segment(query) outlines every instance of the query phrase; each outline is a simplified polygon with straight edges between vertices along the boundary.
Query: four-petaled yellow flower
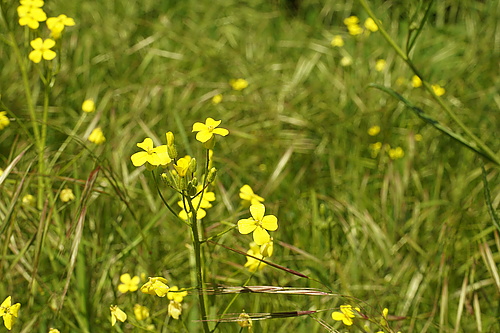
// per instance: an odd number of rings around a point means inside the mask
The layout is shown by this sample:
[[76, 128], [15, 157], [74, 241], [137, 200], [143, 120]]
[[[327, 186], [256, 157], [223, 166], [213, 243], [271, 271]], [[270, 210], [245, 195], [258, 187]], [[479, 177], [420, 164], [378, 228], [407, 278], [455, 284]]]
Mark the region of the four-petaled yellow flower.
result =
[[355, 318], [355, 317], [354, 310], [359, 312], [360, 310], [359, 308], [355, 308], [353, 309], [351, 305], [341, 305], [340, 308], [340, 312], [333, 312], [332, 315], [332, 319], [338, 321], [342, 321], [346, 326], [350, 326], [353, 325], [353, 319], [351, 318]]
[[247, 80], [240, 78], [236, 79], [234, 79], [230, 80], [230, 84], [233, 90], [240, 91], [248, 87], [248, 85], [249, 85]]
[[59, 196], [62, 202], [67, 202], [71, 201], [75, 199], [75, 196], [72, 190], [70, 189], [62, 189]]
[[148, 318], [149, 316], [149, 309], [146, 307], [139, 304], [135, 304], [133, 309], [136, 319], [140, 321], [140, 320], [144, 320]]
[[168, 315], [174, 319], [177, 321], [182, 313], [182, 304], [177, 302], [173, 300], [171, 300], [168, 306]]
[[85, 112], [90, 113], [95, 111], [95, 104], [93, 100], [91, 99], [86, 99], [82, 104], [82, 110]]
[[99, 145], [105, 142], [106, 140], [106, 139], [100, 127], [96, 127], [91, 133], [88, 138], [89, 141], [98, 145]]
[[246, 257], [247, 261], [244, 266], [245, 267], [251, 272], [254, 272], [258, 270], [262, 270], [267, 264], [257, 259], [264, 259], [264, 256], [261, 254], [259, 246], [254, 242], [250, 242], [250, 248], [247, 252], [247, 254], [253, 256], [253, 257], [248, 256]]
[[441, 96], [445, 94], [446, 90], [438, 84], [433, 84], [431, 86], [434, 92], [437, 96]]
[[196, 122], [193, 126], [192, 132], [198, 132], [196, 135], [196, 139], [201, 142], [204, 143], [210, 140], [216, 134], [223, 136], [227, 136], [230, 132], [226, 129], [217, 127], [221, 124], [221, 120], [216, 121], [212, 118], [207, 118], [204, 124], [200, 122]]
[[141, 279], [137, 276], [131, 277], [130, 273], [126, 273], [120, 276], [120, 280], [122, 283], [118, 286], [118, 290], [122, 293], [132, 292], [137, 291], [140, 280]]
[[392, 160], [400, 159], [404, 157], [404, 152], [402, 148], [400, 147], [399, 147], [392, 149], [391, 147], [388, 152], [389, 156]]
[[43, 6], [43, 1], [21, 1], [21, 6], [17, 6], [17, 10], [19, 18], [19, 24], [22, 26], [28, 25], [27, 26], [32, 29], [37, 29], [39, 26], [39, 22], [44, 22], [47, 18], [46, 14], [41, 7]]
[[8, 296], [0, 305], [0, 317], [2, 317], [4, 322], [5, 327], [9, 330], [11, 330], [18, 316], [18, 314], [21, 304], [19, 303], [12, 305], [11, 300], [11, 296]]
[[155, 148], [153, 146], [153, 142], [151, 138], [147, 138], [142, 142], [136, 145], [146, 151], [136, 153], [131, 156], [132, 164], [137, 167], [141, 166], [146, 163], [148, 163], [153, 166], [165, 165], [171, 162], [171, 159], [168, 154], [167, 149], [167, 145], [162, 145]]
[[365, 28], [366, 28], [372, 32], [374, 32], [378, 31], [378, 27], [374, 20], [371, 18], [367, 18], [364, 23]]
[[166, 278], [160, 277], [149, 277], [149, 281], [144, 284], [140, 289], [143, 293], [149, 294], [152, 295], [156, 295], [160, 297], [164, 297], [167, 293], [169, 289]]
[[41, 40], [43, 39], [39, 37], [30, 42], [30, 44], [34, 50], [30, 52], [29, 56], [28, 56], [31, 61], [38, 63], [43, 59], [48, 60], [52, 60], [56, 57], [56, 53], [50, 49], [56, 45], [55, 41], [51, 39]]
[[66, 26], [74, 26], [75, 22], [73, 18], [67, 17], [66, 15], [62, 14], [57, 17], [52, 17], [48, 18], [46, 22], [47, 26], [51, 31], [51, 35], [55, 38], [59, 38], [61, 34], [65, 27]]
[[343, 47], [344, 45], [344, 41], [341, 35], [335, 35], [330, 42], [331, 46], [336, 47]]
[[173, 300], [178, 303], [180, 303], [182, 302], [184, 297], [188, 294], [186, 290], [179, 289], [177, 286], [174, 286], [170, 288], [167, 294], [167, 298], [171, 300]]
[[182, 158], [179, 158], [175, 164], [173, 165], [175, 169], [180, 177], [185, 177], [189, 168], [190, 160], [191, 162], [191, 158], [190, 156], [186, 156]]
[[371, 136], [375, 136], [380, 133], [381, 128], [379, 127], [381, 126], [376, 125], [371, 127], [368, 130], [368, 134]]
[[252, 188], [248, 185], [243, 185], [240, 189], [239, 197], [243, 200], [248, 201], [253, 205], [254, 204], [258, 204], [261, 202], [265, 201], [265, 199], [254, 193]]
[[125, 312], [120, 309], [117, 305], [112, 305], [110, 306], [111, 316], [111, 322], [113, 327], [115, 325], [117, 320], [123, 322], [127, 319], [127, 316]]
[[0, 130], [1, 130], [10, 124], [10, 121], [8, 117], [7, 118], [7, 113], [6, 111], [2, 111], [1, 113], [0, 111]]
[[248, 234], [253, 232], [253, 239], [257, 245], [263, 245], [271, 240], [270, 234], [265, 230], [273, 231], [277, 230], [278, 226], [277, 219], [274, 215], [270, 215], [264, 216], [265, 210], [265, 206], [262, 204], [255, 204], [250, 206], [250, 211], [253, 218], [247, 219], [242, 219], [238, 221], [238, 229], [240, 233], [244, 234]]

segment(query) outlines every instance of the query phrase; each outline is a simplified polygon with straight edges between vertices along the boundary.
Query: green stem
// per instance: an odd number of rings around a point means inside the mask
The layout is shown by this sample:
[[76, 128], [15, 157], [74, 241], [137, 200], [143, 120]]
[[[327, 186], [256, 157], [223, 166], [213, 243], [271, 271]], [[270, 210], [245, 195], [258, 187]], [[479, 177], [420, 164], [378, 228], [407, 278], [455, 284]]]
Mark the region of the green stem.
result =
[[390, 36], [384, 28], [379, 22], [380, 22], [368, 5], [366, 0], [359, 0], [362, 6], [368, 14], [374, 21], [377, 25], [381, 34], [395, 51], [407, 64], [415, 74], [421, 79], [426, 90], [430, 93], [433, 98], [456, 124], [466, 133], [488, 157], [498, 165], [500, 165], [500, 158], [484, 143], [477, 137], [470, 130], [443, 101], [440, 97], [435, 94], [430, 84], [426, 81], [405, 52], [402, 50]]

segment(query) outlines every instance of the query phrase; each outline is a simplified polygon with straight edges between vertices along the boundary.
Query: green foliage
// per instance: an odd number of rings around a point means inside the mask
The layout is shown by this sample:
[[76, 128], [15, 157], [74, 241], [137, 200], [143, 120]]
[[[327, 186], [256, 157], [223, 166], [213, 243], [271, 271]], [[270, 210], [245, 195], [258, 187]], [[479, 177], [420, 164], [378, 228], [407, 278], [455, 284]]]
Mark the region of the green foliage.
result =
[[[0, 64], [0, 111], [7, 111], [11, 123], [0, 132], [0, 256], [0, 303], [9, 295], [22, 306], [13, 330], [46, 332], [53, 326], [64, 332], [111, 331], [109, 305], [118, 304], [131, 319], [112, 328], [123, 332], [147, 331], [133, 325], [133, 304], [148, 305], [156, 332], [201, 332], [196, 291], [190, 288], [180, 321], [167, 318], [168, 300], [136, 292], [121, 294], [118, 290], [120, 274], [164, 276], [172, 286], [197, 287], [190, 230], [164, 207], [150, 172], [132, 165], [130, 156], [140, 150], [134, 145], [149, 136], [157, 144], [165, 144], [165, 132], [174, 132], [179, 158], [187, 154], [204, 161], [204, 150], [191, 131], [193, 123], [210, 117], [221, 120], [231, 134], [217, 142], [213, 165], [218, 169], [214, 190], [217, 199], [203, 220], [204, 237], [221, 235], [203, 245], [207, 286], [283, 286], [321, 289], [326, 295], [246, 293], [209, 295], [207, 310], [211, 328], [228, 306], [225, 318], [237, 318], [239, 314], [327, 310], [302, 316], [254, 321], [254, 332], [314, 332], [346, 328], [330, 316], [342, 304], [352, 304], [377, 323], [385, 307], [389, 309], [388, 325], [396, 332], [498, 331], [500, 238], [494, 218], [500, 202], [499, 169], [482, 158], [410, 112], [403, 102], [367, 85], [388, 87], [404, 100], [470, 143], [470, 139], [424, 88], [412, 88], [410, 81], [414, 74], [378, 32], [357, 37], [349, 36], [342, 20], [354, 14], [363, 22], [369, 16], [357, 2], [305, 0], [287, 9], [282, 1], [54, 1], [46, 2], [45, 11], [74, 17], [77, 25], [65, 30], [56, 60], [59, 67], [49, 96], [46, 143], [41, 153], [35, 140], [21, 72], [11, 46], [8, 31], [12, 31], [25, 60], [36, 113], [43, 114], [44, 87], [39, 78], [45, 67], [29, 63], [30, 41], [39, 35], [17, 24], [16, 3], [2, 1]], [[498, 59], [498, 7], [494, 1], [436, 1], [410, 53], [414, 65], [427, 80], [447, 88], [442, 100], [492, 151], [498, 151]], [[273, 233], [275, 244], [271, 262], [310, 277], [306, 278], [269, 265], [252, 275], [244, 266], [249, 237], [227, 229], [249, 214], [237, 195], [245, 183], [265, 198], [266, 212], [277, 216], [280, 228]], [[370, 5], [395, 43], [404, 47], [409, 27], [423, 19], [427, 2], [373, 1]], [[22, 204], [22, 197], [39, 192], [41, 179], [45, 189], [42, 206]], [[98, 146], [86, 140], [94, 127], [101, 127], [107, 142]], [[177, 209], [178, 196], [164, 184], [159, 187], [168, 203]], [[96, 112], [82, 116], [81, 104], [90, 97], [96, 102]], [[250, 85], [242, 91], [231, 90], [230, 79], [245, 78]], [[404, 158], [392, 160], [385, 149], [389, 146], [404, 149]], [[241, 328], [233, 321], [216, 326], [219, 332], [235, 332]], [[72, 189], [76, 199], [65, 204], [58, 198], [61, 190]], [[334, 35], [342, 35], [346, 46], [336, 49], [329, 44]], [[371, 154], [370, 143], [385, 144], [374, 159]], [[382, 128], [377, 136], [368, 136], [367, 130], [375, 124]], [[377, 59], [387, 60], [383, 71], [374, 70]], [[344, 56], [353, 58], [349, 67], [339, 65]], [[220, 93], [224, 100], [215, 106], [210, 99]], [[46, 160], [45, 172], [39, 173], [40, 155]], [[352, 329], [361, 331], [365, 321], [360, 319]], [[370, 322], [372, 332], [382, 329]]]

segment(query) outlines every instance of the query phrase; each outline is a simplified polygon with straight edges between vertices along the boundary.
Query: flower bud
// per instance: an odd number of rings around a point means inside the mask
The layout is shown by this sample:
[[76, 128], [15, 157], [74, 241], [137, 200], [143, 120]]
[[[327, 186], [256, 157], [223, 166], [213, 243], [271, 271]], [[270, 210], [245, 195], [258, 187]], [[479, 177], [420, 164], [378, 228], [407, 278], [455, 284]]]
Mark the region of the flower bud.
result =
[[194, 173], [196, 170], [197, 165], [196, 160], [195, 158], [192, 158], [189, 163], [188, 170], [192, 173]]
[[207, 182], [210, 183], [214, 182], [217, 172], [217, 169], [214, 167], [212, 167], [209, 172], [207, 178]]

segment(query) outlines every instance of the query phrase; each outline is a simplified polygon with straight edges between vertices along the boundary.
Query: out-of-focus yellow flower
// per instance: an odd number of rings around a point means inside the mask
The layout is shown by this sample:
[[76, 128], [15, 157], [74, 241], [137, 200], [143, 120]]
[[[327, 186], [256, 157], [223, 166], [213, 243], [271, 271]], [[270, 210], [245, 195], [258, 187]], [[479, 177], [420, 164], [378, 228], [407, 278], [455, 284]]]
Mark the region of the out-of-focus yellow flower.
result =
[[42, 38], [38, 37], [30, 42], [30, 44], [34, 50], [30, 52], [29, 56], [28, 56], [31, 61], [38, 63], [43, 59], [48, 60], [52, 60], [56, 57], [56, 53], [50, 49], [56, 45], [55, 41], [51, 39], [42, 40]]
[[211, 101], [213, 102], [211, 103], [215, 105], [221, 103], [223, 99], [223, 95], [222, 94], [218, 94], [214, 96], [213, 96]]
[[146, 307], [139, 304], [135, 304], [133, 309], [136, 319], [140, 321], [143, 320], [147, 319], [149, 316], [149, 309]]
[[127, 319], [127, 316], [125, 312], [120, 309], [117, 305], [112, 305], [110, 306], [111, 316], [111, 322], [113, 327], [115, 325], [117, 320], [123, 322]]
[[140, 279], [138, 276], [131, 277], [130, 273], [126, 273], [120, 276], [120, 280], [122, 283], [118, 286], [118, 290], [122, 293], [132, 292], [136, 291], [139, 287]]
[[422, 141], [423, 137], [421, 134], [415, 134], [414, 139], [415, 137], [415, 141], [419, 142]]
[[248, 87], [249, 84], [247, 80], [240, 78], [236, 79], [232, 79], [229, 83], [233, 90], [240, 91]]
[[4, 170], [0, 168], [0, 176], [2, 176], [2, 175], [4, 171]]
[[48, 18], [46, 22], [47, 26], [51, 31], [51, 35], [55, 38], [59, 38], [60, 37], [63, 30], [64, 30], [65, 26], [74, 26], [75, 22], [73, 18], [67, 17], [66, 15], [62, 14], [57, 17], [52, 17]]
[[344, 56], [341, 60], [340, 62], [341, 66], [346, 67], [352, 65], [353, 61], [351, 57], [349, 56]]
[[29, 206], [34, 206], [35, 202], [35, 197], [33, 195], [29, 194], [23, 196], [22, 201], [23, 204]]
[[274, 249], [274, 247], [273, 238], [271, 237], [270, 241], [260, 246], [260, 254], [261, 254], [265, 257], [271, 257], [273, 253]]
[[434, 92], [437, 96], [441, 96], [445, 94], [446, 90], [438, 84], [433, 84], [431, 86]]
[[239, 315], [237, 322], [240, 327], [252, 327], [252, 323], [251, 318], [247, 313], [244, 312]]
[[417, 75], [413, 75], [415, 76], [412, 76], [411, 83], [412, 81], [412, 86], [415, 88], [421, 87], [422, 85], [422, 80]]
[[212, 118], [207, 118], [204, 124], [200, 122], [196, 122], [193, 126], [192, 132], [197, 132], [196, 139], [201, 142], [204, 143], [210, 140], [216, 134], [223, 136], [227, 136], [230, 132], [226, 129], [222, 128], [218, 128], [222, 120], [217, 120], [217, 121]]
[[240, 219], [238, 222], [238, 229], [241, 234], [248, 234], [253, 232], [253, 239], [257, 245], [263, 245], [271, 240], [270, 234], [265, 230], [274, 231], [278, 229], [278, 221], [275, 215], [268, 215], [264, 216], [265, 212], [265, 206], [262, 204], [255, 204], [250, 206], [250, 211], [253, 218], [245, 219]]
[[[341, 305], [340, 308], [340, 312], [333, 312], [332, 315], [332, 319], [338, 321], [342, 321], [346, 326], [350, 326], [353, 325], [353, 319], [351, 318], [355, 318], [355, 314], [351, 305]], [[354, 308], [354, 310], [355, 310], [359, 312], [361, 310], [358, 308]]]
[[347, 28], [350, 35], [354, 36], [362, 34], [364, 30], [363, 29], [362, 27], [356, 24], [352, 24], [354, 25], [348, 25]]
[[141, 292], [152, 295], [156, 295], [160, 297], [164, 297], [167, 293], [169, 289], [166, 278], [161, 277], [149, 277], [149, 281], [147, 282], [140, 288]]
[[373, 144], [370, 144], [371, 157], [374, 158], [376, 158], [378, 155], [382, 147], [382, 143], [381, 142], [377, 142]]
[[60, 331], [59, 330], [54, 328], [50, 328], [48, 332], [49, 333], [60, 333]]
[[371, 18], [367, 18], [364, 23], [365, 28], [366, 28], [372, 32], [374, 32], [378, 31], [378, 27], [374, 20]]
[[7, 112], [5, 111], [1, 111], [0, 114], [0, 130], [4, 129], [6, 127], [10, 124], [10, 121], [8, 117], [7, 116]]
[[243, 200], [247, 201], [251, 204], [258, 204], [265, 201], [265, 199], [254, 193], [253, 189], [248, 185], [246, 184], [247, 185], [243, 185], [240, 189], [239, 197]]
[[131, 156], [132, 164], [137, 167], [143, 165], [148, 162], [151, 166], [156, 167], [160, 165], [166, 165], [171, 162], [171, 158], [169, 156], [167, 151], [168, 149], [167, 145], [162, 145], [155, 148], [153, 146], [153, 142], [151, 138], [147, 138], [142, 142], [136, 145], [146, 151], [136, 153]]
[[343, 22], [346, 26], [352, 25], [356, 25], [359, 24], [359, 18], [356, 16], [351, 16], [349, 17], [344, 19]]
[[12, 305], [11, 300], [11, 296], [8, 296], [0, 305], [0, 315], [3, 319], [5, 327], [9, 330], [11, 330], [18, 316], [18, 314], [21, 304], [19, 303]]
[[390, 158], [393, 160], [400, 159], [404, 157], [404, 152], [402, 148], [400, 147], [398, 147], [393, 149], [394, 148], [389, 149], [388, 153]]
[[61, 191], [59, 196], [61, 201], [66, 202], [67, 202], [71, 201], [75, 199], [75, 196], [72, 190], [67, 188], [62, 190]]
[[106, 139], [100, 127], [96, 127], [91, 133], [88, 138], [89, 141], [98, 145], [99, 145], [105, 142], [106, 140]]
[[95, 102], [91, 99], [86, 99], [82, 104], [82, 109], [84, 112], [91, 113], [95, 111]]
[[246, 256], [247, 261], [244, 266], [245, 267], [251, 272], [254, 272], [258, 270], [262, 270], [267, 264], [257, 259], [264, 259], [264, 256], [260, 253], [260, 249], [258, 245], [254, 242], [250, 242], [250, 248], [247, 252], [247, 254], [253, 256], [253, 257]]
[[32, 29], [37, 29], [39, 26], [39, 22], [44, 22], [47, 18], [46, 13], [40, 7], [44, 5], [42, 0], [42, 5], [38, 6], [40, 2], [31, 1], [33, 2], [24, 2], [25, 4], [17, 7], [17, 10], [19, 18], [19, 24], [22, 26], [28, 25], [27, 26]]
[[174, 301], [175, 300], [171, 300], [168, 306], [168, 315], [174, 319], [177, 321], [182, 313], [182, 304]]
[[173, 300], [178, 303], [180, 303], [182, 302], [184, 297], [188, 294], [186, 290], [179, 289], [177, 286], [174, 286], [170, 288], [167, 294], [167, 298], [171, 300]]
[[376, 62], [375, 67], [376, 71], [380, 72], [384, 70], [386, 66], [386, 60], [382, 59], [378, 59]]
[[370, 136], [375, 136], [380, 133], [381, 128], [379, 127], [381, 126], [376, 125], [371, 127], [367, 131]]
[[344, 41], [341, 35], [335, 35], [330, 42], [331, 46], [336, 47], [343, 47], [344, 45]]

